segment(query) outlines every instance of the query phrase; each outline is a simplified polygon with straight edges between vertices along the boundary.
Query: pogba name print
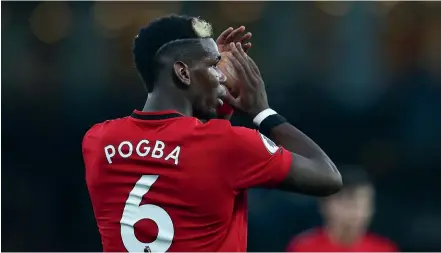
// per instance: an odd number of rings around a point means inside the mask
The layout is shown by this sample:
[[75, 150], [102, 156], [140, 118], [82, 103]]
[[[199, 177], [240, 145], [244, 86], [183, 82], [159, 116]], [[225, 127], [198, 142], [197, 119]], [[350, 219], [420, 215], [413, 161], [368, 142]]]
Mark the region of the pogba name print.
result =
[[168, 150], [165, 143], [163, 141], [157, 140], [154, 142], [154, 146], [149, 140], [144, 139], [132, 144], [130, 141], [123, 141], [117, 146], [112, 145], [108, 145], [104, 147], [105, 156], [109, 164], [112, 164], [112, 159], [117, 155], [122, 158], [127, 159], [133, 155], [137, 155], [140, 157], [149, 157], [155, 159], [162, 159], [166, 161], [172, 161], [177, 166], [179, 162], [180, 146], [176, 146], [171, 152], [166, 152], [165, 149]]

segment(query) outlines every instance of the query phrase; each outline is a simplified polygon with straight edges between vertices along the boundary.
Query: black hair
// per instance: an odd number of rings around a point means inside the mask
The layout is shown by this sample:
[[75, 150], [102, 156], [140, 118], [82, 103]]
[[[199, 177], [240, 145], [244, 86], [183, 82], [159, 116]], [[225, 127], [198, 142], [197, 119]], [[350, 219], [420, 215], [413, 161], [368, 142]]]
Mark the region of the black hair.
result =
[[319, 203], [324, 203], [332, 199], [336, 196], [339, 198], [343, 196], [348, 197], [353, 195], [358, 187], [367, 186], [371, 186], [372, 184], [371, 178], [369, 174], [362, 166], [358, 165], [339, 165], [338, 168], [341, 174], [343, 183], [343, 187], [340, 192], [336, 194], [329, 197], [321, 198]]
[[155, 65], [158, 70], [165, 64], [170, 63], [170, 61], [179, 61], [192, 62], [196, 61], [201, 58], [197, 56], [205, 55], [203, 49], [202, 51], [202, 47], [201, 38], [195, 39], [186, 39], [176, 40], [168, 43], [161, 47], [156, 53], [154, 58], [155, 60]]
[[[140, 30], [138, 35], [135, 38], [133, 46], [133, 53], [135, 66], [144, 82], [148, 92], [152, 92], [154, 88], [154, 82], [156, 81], [158, 73], [160, 69], [159, 57], [172, 52], [177, 52], [179, 56], [189, 51], [185, 50], [185, 46], [194, 45], [202, 36], [195, 31], [194, 26], [194, 19], [201, 20], [193, 17], [180, 15], [171, 15], [156, 19]], [[209, 26], [209, 24], [202, 20], [204, 22]]]
[[342, 176], [343, 184], [343, 189], [348, 189], [353, 188], [364, 185], [368, 185], [372, 184], [371, 178], [369, 174], [362, 166], [356, 165], [342, 165], [344, 166], [339, 166], [339, 170]]

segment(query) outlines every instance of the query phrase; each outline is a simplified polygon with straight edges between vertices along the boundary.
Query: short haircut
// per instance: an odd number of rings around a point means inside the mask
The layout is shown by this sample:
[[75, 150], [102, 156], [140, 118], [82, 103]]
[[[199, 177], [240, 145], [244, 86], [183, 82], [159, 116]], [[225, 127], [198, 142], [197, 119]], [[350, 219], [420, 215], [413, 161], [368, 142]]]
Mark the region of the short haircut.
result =
[[371, 178], [367, 171], [361, 166], [357, 165], [343, 165], [338, 167], [342, 176], [343, 184], [343, 189], [348, 189], [353, 188], [364, 185], [368, 185], [372, 184]]
[[165, 54], [172, 52], [185, 52], [182, 47], [197, 42], [201, 38], [208, 38], [212, 36], [212, 28], [209, 23], [201, 19], [193, 17], [180, 15], [171, 15], [156, 19], [140, 30], [134, 41], [133, 48], [133, 53], [135, 66], [144, 82], [148, 92], [152, 92], [154, 88], [154, 84], [157, 79], [160, 68], [158, 59]]

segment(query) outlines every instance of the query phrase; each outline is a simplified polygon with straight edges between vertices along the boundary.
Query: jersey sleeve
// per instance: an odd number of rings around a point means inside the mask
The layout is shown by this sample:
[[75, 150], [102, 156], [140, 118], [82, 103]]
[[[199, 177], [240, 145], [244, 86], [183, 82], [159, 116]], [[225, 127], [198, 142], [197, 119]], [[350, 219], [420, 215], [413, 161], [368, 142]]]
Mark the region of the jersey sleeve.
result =
[[287, 175], [292, 161], [292, 154], [282, 147], [278, 146], [268, 138], [258, 132], [258, 131], [242, 127], [230, 127], [222, 143], [225, 154], [224, 159], [224, 166], [223, 175], [234, 189], [244, 189], [254, 187], [274, 187], [281, 183]]
[[295, 239], [292, 239], [288, 244], [285, 250], [285, 252], [299, 252], [297, 245], [297, 243]]
[[376, 236], [376, 237], [374, 240], [378, 246], [379, 250], [379, 251], [386, 252], [399, 252], [399, 249], [397, 245], [393, 242], [387, 238]]
[[304, 234], [303, 236], [302, 234], [296, 237], [295, 237], [290, 241], [285, 250], [285, 252], [313, 252], [317, 251], [317, 248], [313, 246], [312, 248], [311, 245], [316, 245], [313, 243], [309, 243], [303, 238]]

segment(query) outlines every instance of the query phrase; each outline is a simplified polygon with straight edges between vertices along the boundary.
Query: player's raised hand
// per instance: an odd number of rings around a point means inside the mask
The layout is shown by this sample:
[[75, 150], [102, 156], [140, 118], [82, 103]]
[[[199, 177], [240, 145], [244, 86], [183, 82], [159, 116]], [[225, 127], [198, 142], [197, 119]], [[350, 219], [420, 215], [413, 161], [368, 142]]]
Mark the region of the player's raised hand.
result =
[[247, 42], [252, 38], [252, 33], [248, 32], [244, 34], [245, 30], [246, 30], [245, 26], [240, 26], [239, 28], [235, 29], [231, 27], [223, 31], [217, 39], [216, 42], [218, 46], [218, 48], [221, 53], [230, 51], [230, 43], [241, 43], [245, 52], [247, 52], [252, 46], [251, 42]]
[[231, 56], [230, 60], [237, 74], [239, 91], [239, 95], [236, 99], [230, 94], [226, 94], [225, 101], [234, 107], [234, 108], [243, 112], [254, 118], [259, 113], [264, 110], [269, 108], [265, 86], [258, 67], [250, 57], [245, 52], [241, 43], [230, 43]]
[[[221, 61], [218, 65], [219, 69], [223, 72], [227, 78], [227, 81], [223, 84], [227, 87], [234, 87], [235, 78], [229, 73], [228, 69], [228, 59], [231, 54], [231, 50], [230, 43], [240, 43], [246, 53], [251, 48], [252, 44], [249, 41], [253, 35], [250, 32], [244, 33], [246, 29], [243, 25], [238, 28], [234, 29], [231, 27], [222, 32], [216, 41], [217, 45], [222, 57]], [[217, 118], [229, 120], [233, 114], [233, 110], [229, 104], [225, 102], [222, 107], [217, 110]], [[234, 94], [234, 91], [230, 91]]]

